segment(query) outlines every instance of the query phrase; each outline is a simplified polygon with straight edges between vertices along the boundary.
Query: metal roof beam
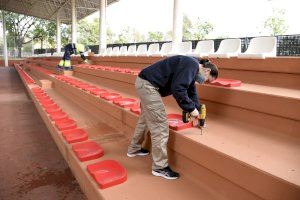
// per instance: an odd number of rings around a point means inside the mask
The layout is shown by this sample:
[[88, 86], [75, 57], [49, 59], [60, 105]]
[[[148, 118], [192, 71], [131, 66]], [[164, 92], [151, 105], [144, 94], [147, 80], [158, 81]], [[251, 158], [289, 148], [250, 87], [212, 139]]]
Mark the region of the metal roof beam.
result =
[[51, 19], [55, 14], [57, 14], [58, 11], [68, 3], [68, 0], [65, 0], [63, 4], [51, 14], [49, 18]]

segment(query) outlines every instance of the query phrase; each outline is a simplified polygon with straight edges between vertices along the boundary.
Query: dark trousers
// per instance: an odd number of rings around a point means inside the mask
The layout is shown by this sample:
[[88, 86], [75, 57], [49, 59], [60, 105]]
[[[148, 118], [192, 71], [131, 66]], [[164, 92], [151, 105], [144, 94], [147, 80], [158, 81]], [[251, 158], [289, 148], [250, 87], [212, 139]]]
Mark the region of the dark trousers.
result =
[[65, 51], [63, 56], [59, 64], [59, 66], [67, 68], [71, 68], [71, 55], [74, 54], [74, 50], [72, 44], [67, 44], [69, 45], [66, 45], [64, 49], [65, 49]]

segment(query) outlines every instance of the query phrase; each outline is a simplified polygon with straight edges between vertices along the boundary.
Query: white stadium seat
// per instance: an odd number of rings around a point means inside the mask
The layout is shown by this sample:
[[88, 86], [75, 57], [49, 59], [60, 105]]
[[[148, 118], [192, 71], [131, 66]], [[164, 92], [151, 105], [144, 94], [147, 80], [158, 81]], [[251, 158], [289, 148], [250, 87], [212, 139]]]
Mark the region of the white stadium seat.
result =
[[119, 47], [113, 47], [111, 56], [119, 56]]
[[177, 51], [173, 51], [167, 54], [167, 56], [179, 55], [183, 55], [190, 54], [192, 51], [192, 42], [190, 41], [186, 42], [182, 42], [178, 45], [178, 49]]
[[140, 56], [148, 56], [147, 51], [147, 45], [145, 44], [141, 44], [143, 45], [138, 45], [137, 52], [137, 54], [135, 55]]
[[130, 56], [136, 56], [136, 45], [131, 45], [128, 47], [128, 51], [127, 55]]
[[199, 41], [196, 46], [196, 47], [192, 53], [186, 55], [197, 57], [206, 57], [210, 54], [214, 53], [214, 41], [212, 40], [205, 40], [203, 41]]
[[238, 54], [238, 58], [249, 58], [260, 59], [264, 59], [267, 57], [276, 57], [277, 49], [277, 41], [276, 37], [259, 37], [251, 39], [249, 46], [245, 52], [243, 53]]
[[152, 43], [154, 44], [150, 44], [146, 54], [146, 56], [150, 56], [154, 54], [158, 54], [159, 52], [159, 43]]
[[107, 47], [109, 48], [106, 48], [105, 52], [101, 52], [101, 54], [99, 55], [104, 56], [111, 56], [112, 52], [112, 47]]
[[163, 43], [161, 49], [158, 53], [151, 54], [151, 56], [158, 56], [162, 57], [166, 55], [172, 51], [172, 43], [170, 42], [168, 43]]
[[126, 56], [128, 52], [127, 51], [127, 46], [121, 46], [120, 49], [120, 54], [118, 55], [122, 56]]
[[241, 40], [239, 39], [224, 39], [226, 40], [222, 40], [218, 49], [215, 53], [212, 53], [208, 55], [209, 57], [214, 58], [224, 58], [237, 57], [240, 52], [241, 54]]

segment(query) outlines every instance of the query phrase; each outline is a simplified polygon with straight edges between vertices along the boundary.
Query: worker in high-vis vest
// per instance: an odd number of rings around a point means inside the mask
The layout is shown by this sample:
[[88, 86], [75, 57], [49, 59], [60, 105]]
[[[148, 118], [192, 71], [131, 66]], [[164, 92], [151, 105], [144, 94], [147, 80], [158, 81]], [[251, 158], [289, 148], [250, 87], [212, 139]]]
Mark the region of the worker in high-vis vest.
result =
[[86, 56], [84, 54], [85, 49], [84, 45], [80, 44], [70, 43], [66, 45], [64, 49], [66, 49], [65, 50], [64, 54], [57, 67], [58, 69], [71, 70], [72, 70], [71, 61], [71, 55], [73, 54], [77, 55], [79, 53], [84, 62], [88, 63]]

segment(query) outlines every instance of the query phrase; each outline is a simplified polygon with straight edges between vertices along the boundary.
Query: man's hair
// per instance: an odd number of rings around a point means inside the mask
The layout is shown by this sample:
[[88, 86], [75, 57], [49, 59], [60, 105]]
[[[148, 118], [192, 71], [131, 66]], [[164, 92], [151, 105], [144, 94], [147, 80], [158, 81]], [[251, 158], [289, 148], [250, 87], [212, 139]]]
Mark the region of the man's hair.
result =
[[217, 79], [218, 77], [218, 70], [217, 66], [212, 63], [207, 59], [197, 58], [199, 59], [197, 59], [199, 63], [203, 65], [204, 68], [208, 68], [211, 69], [210, 74], [213, 78]]

